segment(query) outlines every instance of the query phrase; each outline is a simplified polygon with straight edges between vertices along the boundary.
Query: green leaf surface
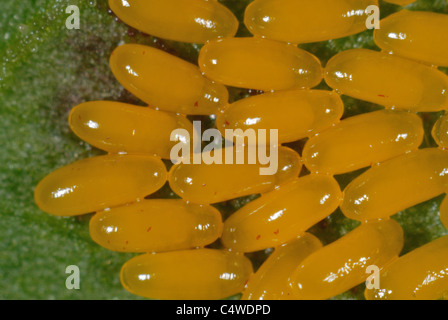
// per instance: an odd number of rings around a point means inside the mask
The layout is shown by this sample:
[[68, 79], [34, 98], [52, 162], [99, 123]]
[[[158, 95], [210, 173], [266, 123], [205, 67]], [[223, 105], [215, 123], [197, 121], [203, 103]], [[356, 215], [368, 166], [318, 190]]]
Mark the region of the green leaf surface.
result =
[[[41, 211], [34, 205], [33, 190], [37, 183], [53, 170], [77, 160], [102, 153], [81, 141], [70, 132], [67, 121], [68, 111], [77, 104], [92, 100], [114, 100], [142, 104], [120, 86], [109, 70], [108, 59], [112, 50], [121, 43], [136, 42], [150, 45], [166, 50], [192, 62], [196, 60], [200, 46], [161, 40], [141, 33], [121, 23], [109, 10], [105, 0], [1, 0], [0, 5], [0, 139], [2, 150], [0, 157], [0, 299], [139, 299], [121, 288], [119, 277], [120, 267], [133, 255], [111, 252], [96, 245], [90, 238], [88, 232], [89, 215], [76, 218], [57, 218]], [[438, 209], [442, 196], [393, 216], [404, 226], [406, 238], [404, 253], [447, 233], [439, 221]], [[360, 34], [342, 39], [300, 46], [319, 56], [324, 65], [331, 56], [343, 50], [360, 47], [375, 48], [370, 30]], [[346, 218], [338, 211], [311, 229], [324, 243], [330, 243], [356, 227], [357, 223]], [[448, 6], [445, 0], [421, 0], [408, 8], [448, 13]], [[77, 265], [81, 271], [81, 290], [68, 290], [65, 285], [67, 275], [65, 271], [68, 265]], [[344, 97], [347, 116], [377, 109], [378, 106]], [[69, 31], [64, 24], [69, 15], [66, 11], [68, 5], [77, 5], [81, 13], [81, 29]], [[254, 198], [250, 197], [231, 201], [217, 205], [225, 217]], [[432, 125], [440, 114], [422, 114], [426, 130], [425, 146], [434, 146], [430, 133]], [[245, 7], [250, 0], [222, 0], [224, 4], [233, 10], [241, 21]], [[363, 285], [340, 296], [335, 299], [363, 299]], [[266, 257], [268, 252], [258, 252], [249, 255], [257, 267]], [[398, 6], [382, 3], [382, 17], [398, 10]], [[249, 93], [244, 90], [231, 88], [232, 100], [243, 98]], [[343, 187], [360, 172], [337, 177]], [[168, 188], [164, 188], [157, 196], [173, 196]], [[303, 141], [289, 145], [301, 152]], [[238, 32], [239, 36], [249, 35], [243, 24]]]

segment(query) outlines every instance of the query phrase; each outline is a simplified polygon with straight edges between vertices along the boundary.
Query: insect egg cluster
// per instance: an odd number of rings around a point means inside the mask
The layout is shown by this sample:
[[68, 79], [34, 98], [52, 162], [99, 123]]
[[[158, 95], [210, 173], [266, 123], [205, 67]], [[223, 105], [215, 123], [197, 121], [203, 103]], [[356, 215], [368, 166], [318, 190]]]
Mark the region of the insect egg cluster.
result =
[[[108, 154], [78, 161], [55, 171], [43, 179], [35, 189], [35, 201], [42, 210], [57, 216], [73, 216], [95, 212], [90, 221], [90, 235], [96, 243], [112, 251], [142, 253], [124, 264], [121, 271], [121, 284], [133, 294], [154, 299], [223, 299], [242, 292], [242, 299], [329, 299], [366, 281], [368, 268], [375, 265], [380, 271], [380, 287], [366, 288], [366, 299], [439, 299], [448, 297], [448, 236], [442, 237], [401, 256], [405, 235], [401, 225], [390, 216], [448, 191], [448, 115], [441, 117], [435, 125], [432, 134], [439, 148], [420, 148], [425, 136], [420, 112], [440, 112], [448, 109], [448, 76], [437, 67], [448, 67], [448, 14], [402, 10], [381, 20], [381, 28], [374, 31], [374, 40], [381, 51], [355, 48], [338, 53], [323, 67], [316, 56], [297, 45], [341, 38], [365, 31], [370, 6], [379, 6], [378, 0], [255, 0], [246, 7], [244, 23], [253, 37], [236, 37], [239, 23], [234, 14], [218, 0], [109, 0], [110, 8], [124, 23], [158, 38], [202, 45], [196, 65], [161, 50], [140, 44], [124, 44], [115, 49], [110, 56], [110, 69], [123, 87], [145, 103], [145, 107], [110, 101], [94, 101], [81, 104], [72, 109], [69, 118], [70, 127], [77, 136]], [[227, 155], [234, 159], [252, 146], [225, 146], [221, 163], [193, 163], [182, 158], [173, 159], [172, 150], [179, 145], [191, 150], [190, 139], [199, 133], [187, 116], [207, 116], [216, 115], [216, 127], [224, 137], [229, 128], [243, 142], [246, 130], [278, 130], [278, 145], [270, 144], [270, 152], [277, 153], [278, 169], [274, 174], [261, 175], [266, 163], [228, 163]], [[326, 246], [308, 230], [335, 212], [339, 207], [346, 218], [359, 221], [360, 226]], [[383, 106], [383, 109], [343, 118], [344, 104], [341, 95]], [[240, 208], [225, 220], [215, 204], [255, 194], [262, 195]], [[247, 254], [271, 248], [273, 252], [255, 273]], [[228, 87], [257, 90], [262, 93], [229, 103]], [[363, 169], [367, 169], [342, 190], [334, 176]], [[149, 197], [167, 184], [179, 198], [162, 199]], [[305, 144], [301, 154], [283, 145], [303, 139]], [[441, 220], [448, 228], [448, 199], [440, 207]], [[332, 90], [315, 89], [324, 80]], [[166, 160], [178, 160], [168, 171]], [[212, 152], [204, 150], [201, 156], [211, 158]], [[405, 6], [412, 1], [390, 1]], [[254, 150], [267, 146], [257, 143]]]

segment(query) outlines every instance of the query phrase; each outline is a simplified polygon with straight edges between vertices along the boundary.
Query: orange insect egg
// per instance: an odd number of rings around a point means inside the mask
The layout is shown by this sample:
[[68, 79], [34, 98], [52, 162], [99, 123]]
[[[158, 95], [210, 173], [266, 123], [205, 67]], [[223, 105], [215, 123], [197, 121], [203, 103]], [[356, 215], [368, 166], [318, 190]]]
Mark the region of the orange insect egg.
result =
[[[70, 127], [75, 134], [83, 140], [96, 147], [111, 153], [117, 153], [122, 152], [134, 154], [151, 154], [156, 155], [169, 160], [172, 147], [177, 143], [170, 140], [172, 132], [177, 129], [185, 129], [190, 133], [189, 137], [193, 135], [193, 127], [191, 123], [187, 118], [183, 116], [156, 110], [146, 107], [140, 107], [127, 104], [109, 101], [94, 101], [81, 104], [72, 109], [69, 118]], [[182, 136], [177, 136], [179, 142], [187, 141], [188, 137]]]
[[290, 89], [295, 87], [302, 88], [311, 88], [319, 84], [322, 79], [322, 70], [320, 62], [317, 57], [293, 45], [261, 38], [226, 38], [208, 42], [201, 50], [199, 57], [199, 67], [207, 77], [215, 81], [229, 86], [268, 91]]
[[225, 107], [223, 111], [218, 114], [216, 122], [218, 128], [224, 136], [226, 129], [241, 129], [243, 134], [248, 129], [252, 129], [256, 130], [261, 129], [274, 129], [278, 130], [278, 143], [284, 143], [299, 140], [317, 133], [331, 126], [339, 121], [343, 114], [344, 110], [343, 103], [338, 94], [334, 92], [322, 90], [309, 90], [295, 89], [293, 90], [266, 93], [240, 100]]
[[167, 179], [166, 167], [160, 159], [150, 156], [126, 155], [108, 155], [84, 159], [56, 170], [44, 178], [37, 186], [34, 193], [35, 201], [39, 208], [48, 213], [60, 216], [71, 216], [85, 214], [136, 201], [159, 190], [165, 183]]
[[228, 92], [224, 85], [214, 83], [203, 76], [198, 67], [161, 50], [137, 44], [125, 44], [115, 49], [110, 58], [111, 70], [119, 82], [129, 91], [148, 104], [161, 110], [177, 113], [197, 115], [205, 115], [216, 114], [219, 108], [228, 103]]
[[436, 69], [418, 62], [385, 53], [364, 49], [352, 49], [340, 53], [331, 58], [325, 69], [325, 79], [328, 85], [342, 94], [381, 105], [390, 108], [406, 110], [417, 112], [432, 112], [448, 109], [448, 76], [442, 72]]
[[394, 219], [362, 225], [338, 240], [313, 253], [306, 258], [302, 262], [291, 276], [291, 285], [294, 298], [302, 300], [319, 300], [328, 299], [344, 292], [366, 281], [368, 275], [366, 271], [369, 266], [373, 265], [381, 269], [396, 260], [403, 247], [404, 240], [402, 227]]
[[305, 233], [300, 237], [276, 248], [266, 261], [261, 266], [258, 270], [250, 279], [246, 289], [243, 293], [242, 300], [287, 300], [292, 299], [291, 288], [289, 285], [289, 277], [305, 258], [322, 247], [321, 242], [316, 237], [309, 233]]
[[387, 52], [392, 52], [397, 55], [433, 65], [444, 66], [448, 66], [448, 14], [443, 14], [430, 12], [402, 10], [389, 16], [381, 21], [381, 28], [375, 30], [374, 35], [375, 43], [382, 49]]
[[442, 299], [446, 300], [448, 297], [448, 236], [444, 236], [410, 252], [402, 256], [387, 267], [381, 272], [379, 280], [380, 289], [365, 290], [365, 297], [369, 300], [431, 300]]
[[147, 33], [161, 38], [178, 41], [196, 43], [204, 43], [209, 40], [224, 37], [231, 37], [235, 35], [237, 31], [239, 23], [237, 19], [231, 11], [215, 0], [144, 0], [109, 0], [109, 6], [118, 17], [130, 26]]
[[205, 249], [178, 251], [154, 254], [147, 254], [136, 257], [124, 264], [121, 271], [121, 281], [124, 287], [133, 294], [154, 299], [179, 300], [208, 300], [223, 299], [243, 291], [245, 285], [253, 271], [250, 260], [243, 255], [221, 250]]
[[307, 168], [313, 172], [331, 174], [340, 174], [360, 169], [418, 149], [423, 140], [424, 132], [421, 118], [415, 114], [401, 111], [382, 110], [374, 112], [367, 113], [345, 119], [338, 124], [309, 139], [305, 145], [303, 152], [303, 161]]
[[435, 148], [429, 148], [412, 152], [407, 154], [387, 161], [366, 171], [351, 182], [344, 190], [344, 199], [341, 205], [341, 210], [347, 218], [363, 221], [385, 218], [422, 202], [426, 201], [446, 192], [448, 188], [448, 152]]
[[[256, 161], [254, 164], [248, 164], [247, 159], [239, 164], [235, 159], [240, 152], [247, 156], [247, 150], [241, 151], [237, 149], [227, 148], [222, 150], [222, 164], [213, 163], [209, 164], [203, 162], [199, 164], [189, 163], [191, 164], [181, 163], [172, 167], [169, 173], [169, 183], [173, 191], [185, 200], [195, 203], [204, 204], [210, 204], [229, 200], [248, 195], [268, 192], [272, 190], [277, 186], [290, 180], [298, 176], [302, 166], [299, 155], [289, 148], [281, 147], [278, 150], [278, 163], [274, 165], [275, 157], [271, 159], [271, 163], [265, 166]], [[264, 168], [268, 169], [268, 165], [272, 170], [276, 165], [277, 171], [273, 174], [262, 175], [260, 169]], [[225, 158], [228, 152], [233, 152], [234, 161], [232, 165], [228, 163]], [[203, 153], [202, 156], [209, 155], [212, 153]]]
[[366, 21], [369, 17], [367, 8], [372, 5], [378, 6], [378, 0], [315, 0], [311, 1], [307, 0], [254, 0], [246, 9], [244, 22], [250, 32], [256, 35], [272, 39], [293, 43], [304, 43], [324, 41], [343, 37], [358, 33], [367, 29], [366, 25]]
[[212, 206], [189, 204], [181, 200], [171, 199], [151, 199], [115, 208], [97, 213], [90, 221], [90, 234], [93, 240], [100, 245], [110, 250], [124, 252], [157, 252], [188, 249], [207, 245], [218, 239], [222, 231], [222, 220], [220, 212]]
[[342, 196], [339, 186], [335, 179], [326, 175], [310, 175], [294, 180], [269, 193], [264, 194], [259, 198], [249, 203], [230, 216], [224, 223], [224, 228], [222, 239], [223, 245], [233, 251], [242, 252], [251, 252], [281, 245], [294, 239], [302, 234], [311, 227], [331, 214], [336, 210], [340, 203]]

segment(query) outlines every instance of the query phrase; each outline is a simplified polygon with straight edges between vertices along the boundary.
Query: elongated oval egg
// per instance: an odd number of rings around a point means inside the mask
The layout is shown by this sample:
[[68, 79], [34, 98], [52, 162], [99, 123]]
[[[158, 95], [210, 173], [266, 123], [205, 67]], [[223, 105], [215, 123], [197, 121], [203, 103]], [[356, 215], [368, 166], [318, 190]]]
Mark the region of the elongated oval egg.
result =
[[302, 300], [317, 300], [328, 299], [344, 292], [366, 281], [368, 276], [367, 268], [372, 265], [378, 267], [380, 270], [397, 259], [399, 254], [403, 247], [404, 240], [402, 227], [394, 219], [362, 225], [338, 240], [326, 246], [307, 257], [298, 267], [291, 277], [291, 285], [294, 298]]
[[188, 249], [208, 245], [220, 237], [222, 230], [222, 220], [220, 212], [211, 206], [190, 204], [178, 199], [150, 199], [97, 213], [90, 221], [90, 235], [95, 242], [108, 249], [121, 252], [157, 252]]
[[303, 161], [307, 168], [313, 172], [331, 174], [340, 174], [360, 169], [418, 149], [423, 140], [424, 132], [421, 118], [413, 113], [387, 110], [382, 110], [374, 112], [367, 113], [345, 119], [338, 124], [309, 139], [305, 145], [303, 152]]
[[130, 260], [121, 269], [121, 281], [124, 287], [133, 294], [153, 299], [176, 300], [213, 300], [226, 298], [243, 291], [245, 284], [253, 272], [250, 260], [244, 256], [226, 251], [209, 249], [200, 249], [141, 255]]
[[385, 218], [420, 203], [433, 198], [445, 192], [448, 188], [448, 152], [434, 148], [428, 148], [409, 153], [405, 155], [389, 160], [366, 171], [351, 182], [344, 190], [344, 199], [341, 205], [342, 212], [349, 218], [362, 221]]
[[44, 178], [37, 186], [34, 193], [35, 201], [39, 208], [48, 213], [60, 216], [71, 216], [85, 214], [128, 203], [133, 202], [155, 192], [165, 184], [167, 177], [166, 167], [160, 159], [151, 156], [129, 155], [106, 155], [81, 160], [56, 170]]
[[311, 227], [334, 212], [339, 206], [342, 196], [338, 183], [333, 177], [325, 175], [309, 175], [294, 180], [269, 193], [264, 194], [259, 198], [249, 203], [230, 216], [224, 223], [224, 228], [222, 239], [223, 245], [233, 251], [244, 252], [251, 252], [281, 245], [298, 237]]
[[448, 236], [444, 236], [428, 243], [404, 255], [384, 269], [381, 273], [379, 280], [380, 289], [365, 290], [365, 297], [369, 300], [425, 300], [448, 299]]
[[243, 130], [252, 129], [257, 130], [262, 129], [269, 130], [273, 129], [278, 130], [278, 143], [284, 143], [299, 140], [317, 133], [331, 126], [339, 121], [344, 111], [344, 107], [339, 95], [334, 92], [322, 90], [309, 90], [296, 89], [292, 90], [269, 93], [259, 95], [240, 100], [231, 104], [224, 108], [222, 112], [218, 114], [216, 122], [218, 128], [224, 135], [226, 129], [230, 129], [234, 130], [239, 129]]
[[136, 44], [126, 44], [116, 48], [110, 58], [111, 70], [119, 82], [130, 92], [151, 106], [162, 110], [177, 113], [197, 115], [205, 115], [216, 114], [219, 108], [228, 103], [228, 91], [224, 86], [213, 82], [203, 77], [198, 67], [166, 52], [147, 46]]
[[109, 0], [109, 6], [116, 15], [127, 24], [135, 28], [151, 35], [165, 39], [184, 42], [197, 43], [205, 43], [206, 41], [222, 37], [231, 37], [235, 35], [239, 24], [237, 19], [231, 11], [217, 1], [196, 0]]
[[448, 76], [442, 72], [436, 69], [418, 62], [385, 53], [364, 49], [353, 49], [341, 52], [330, 59], [325, 70], [325, 79], [328, 85], [342, 94], [381, 105], [390, 108], [420, 112], [432, 112], [448, 109]]
[[[378, 6], [378, 0], [315, 0], [311, 1], [305, 0], [254, 0], [246, 9], [244, 22], [250, 32], [255, 35], [265, 37], [271, 39], [293, 43], [305, 43], [323, 41], [344, 37], [361, 32], [367, 29], [366, 22], [369, 16], [367, 8], [372, 5]], [[355, 11], [357, 14], [350, 14]]]
[[300, 263], [308, 256], [322, 247], [321, 242], [316, 237], [309, 233], [305, 233], [300, 237], [280, 246], [276, 247], [274, 251], [250, 279], [244, 292], [241, 300], [287, 300], [292, 299], [291, 288], [289, 285], [289, 279], [292, 274]]
[[381, 21], [381, 29], [375, 29], [374, 36], [375, 43], [382, 49], [387, 52], [392, 52], [397, 55], [426, 63], [431, 65], [444, 66], [448, 66], [448, 15], [439, 13], [430, 12], [402, 10], [389, 16]]
[[199, 66], [202, 72], [209, 78], [217, 82], [234, 87], [262, 90], [281, 90], [295, 88], [311, 88], [319, 84], [322, 79], [322, 70], [320, 62], [315, 56], [293, 45], [261, 38], [227, 38], [208, 42], [201, 50], [199, 58]]
[[[233, 148], [227, 148], [222, 150], [222, 164], [213, 163], [209, 164], [203, 161], [199, 164], [189, 163], [181, 163], [172, 167], [169, 173], [169, 183], [173, 191], [185, 200], [195, 203], [204, 204], [209, 204], [234, 199], [239, 197], [271, 191], [277, 186], [298, 176], [302, 166], [299, 155], [289, 148], [281, 147], [277, 150], [277, 157], [271, 156], [269, 165], [263, 165], [256, 159], [255, 164], [248, 164], [247, 157], [249, 151], [245, 150], [243, 153], [246, 157], [246, 161], [239, 164], [235, 158], [233, 164], [226, 163], [224, 157], [232, 150], [234, 158], [240, 151]], [[277, 167], [275, 172], [262, 175], [260, 169], [269, 169], [273, 170]], [[207, 155], [212, 153], [203, 153], [202, 156]]]
[[146, 107], [140, 107], [122, 103], [109, 101], [93, 101], [81, 104], [72, 109], [69, 118], [70, 127], [75, 134], [83, 140], [96, 147], [111, 153], [148, 154], [157, 155], [165, 159], [170, 159], [170, 153], [173, 146], [179, 142], [171, 141], [171, 133], [177, 129], [184, 129], [189, 132], [189, 136], [177, 136], [178, 141], [187, 143], [188, 139], [193, 136], [193, 127], [191, 123], [187, 118], [183, 116], [156, 110]]

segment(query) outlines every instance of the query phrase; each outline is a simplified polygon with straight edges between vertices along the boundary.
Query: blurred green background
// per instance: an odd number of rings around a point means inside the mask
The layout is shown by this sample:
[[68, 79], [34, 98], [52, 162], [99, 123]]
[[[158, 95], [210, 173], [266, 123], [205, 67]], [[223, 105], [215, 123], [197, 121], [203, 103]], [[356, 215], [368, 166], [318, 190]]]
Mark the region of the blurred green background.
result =
[[[113, 100], [141, 104], [118, 84], [109, 69], [108, 58], [114, 48], [123, 43], [136, 42], [151, 45], [168, 51], [192, 62], [196, 60], [200, 46], [164, 41], [143, 34], [121, 23], [109, 10], [106, 0], [1, 0], [0, 5], [0, 141], [2, 149], [0, 156], [0, 299], [137, 299], [120, 286], [119, 277], [120, 266], [133, 255], [116, 253], [101, 248], [91, 241], [88, 232], [89, 215], [75, 218], [57, 218], [40, 211], [34, 204], [33, 191], [36, 184], [51, 171], [74, 161], [102, 153], [79, 140], [68, 128], [67, 117], [70, 109], [80, 103], [92, 100]], [[442, 196], [393, 216], [404, 226], [406, 239], [404, 253], [447, 233], [439, 221], [438, 210]], [[324, 65], [329, 58], [341, 50], [360, 47], [375, 49], [371, 30], [343, 39], [300, 46], [319, 56]], [[337, 212], [311, 229], [324, 243], [332, 242], [358, 225], [345, 218]], [[65, 288], [66, 268], [69, 264], [79, 266], [81, 273], [81, 290], [69, 290]], [[421, 0], [409, 7], [413, 10], [424, 10], [448, 13], [448, 6], [445, 0]], [[377, 109], [375, 105], [344, 97], [346, 116]], [[64, 24], [69, 15], [65, 9], [70, 5], [77, 5], [81, 11], [80, 29], [68, 30]], [[225, 217], [254, 197], [246, 197], [217, 205]], [[223, 0], [222, 2], [234, 11], [242, 22], [243, 9], [251, 0]], [[427, 132], [424, 146], [434, 146], [430, 133], [431, 126], [440, 114], [422, 114]], [[363, 285], [360, 285], [335, 299], [363, 299]], [[381, 2], [382, 18], [395, 11], [400, 7]], [[249, 254], [257, 267], [266, 256], [265, 251]], [[231, 88], [232, 100], [247, 96], [248, 91]], [[337, 177], [343, 187], [362, 170], [348, 175]], [[169, 188], [165, 188], [155, 196], [170, 196]], [[300, 152], [304, 142], [288, 145]], [[249, 35], [241, 25], [238, 36]], [[327, 88], [323, 83], [319, 88]]]

